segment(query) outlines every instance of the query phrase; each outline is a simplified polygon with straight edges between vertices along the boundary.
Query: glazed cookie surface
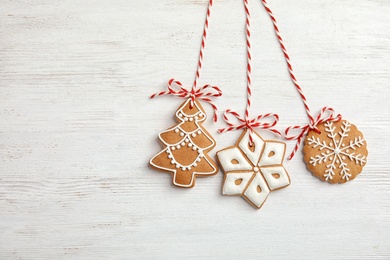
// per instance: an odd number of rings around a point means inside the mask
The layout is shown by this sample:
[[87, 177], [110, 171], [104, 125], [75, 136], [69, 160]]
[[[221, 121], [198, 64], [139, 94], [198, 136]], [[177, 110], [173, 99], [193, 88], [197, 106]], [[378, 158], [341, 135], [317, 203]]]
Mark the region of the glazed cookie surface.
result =
[[286, 145], [281, 142], [269, 140], [263, 140], [257, 132], [253, 132], [253, 144], [250, 146], [249, 137], [250, 130], [245, 130], [239, 139], [236, 145], [229, 147], [217, 152], [217, 157], [224, 172], [224, 178], [222, 191], [223, 195], [233, 196], [242, 196], [251, 204], [258, 209], [262, 207], [271, 192], [288, 186], [290, 183], [290, 178], [286, 170], [283, 165]]

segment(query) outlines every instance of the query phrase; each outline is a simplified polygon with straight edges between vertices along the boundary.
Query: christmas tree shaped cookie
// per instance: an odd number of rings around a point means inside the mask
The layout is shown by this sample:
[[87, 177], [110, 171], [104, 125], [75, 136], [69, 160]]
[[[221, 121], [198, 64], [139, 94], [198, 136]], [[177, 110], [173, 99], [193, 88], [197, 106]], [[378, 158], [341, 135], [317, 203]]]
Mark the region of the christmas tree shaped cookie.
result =
[[176, 186], [186, 188], [190, 188], [195, 185], [196, 177], [204, 177], [216, 174], [218, 170], [215, 162], [209, 157], [208, 153], [215, 145], [215, 141], [201, 124], [205, 121], [206, 115], [200, 103], [196, 100], [192, 103], [190, 98], [179, 107], [175, 114], [178, 124], [159, 134], [159, 139], [165, 148], [150, 160], [150, 165], [155, 169], [172, 174], [172, 183]]

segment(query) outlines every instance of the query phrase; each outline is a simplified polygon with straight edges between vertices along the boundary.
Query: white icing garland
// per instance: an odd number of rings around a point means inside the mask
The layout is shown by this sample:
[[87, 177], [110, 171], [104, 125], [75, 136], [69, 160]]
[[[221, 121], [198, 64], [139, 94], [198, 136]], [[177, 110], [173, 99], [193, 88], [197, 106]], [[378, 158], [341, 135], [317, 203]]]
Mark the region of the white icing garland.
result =
[[[184, 131], [178, 134], [184, 138], [176, 144], [170, 145], [167, 146], [166, 153], [168, 154], [168, 158], [171, 159], [171, 164], [175, 164], [176, 168], [181, 168], [183, 171], [192, 169], [192, 167], [196, 167], [198, 162], [202, 161], [200, 159], [204, 157], [203, 150], [205, 149], [202, 149], [192, 142], [191, 136], [196, 138], [196, 134], [200, 135], [202, 132], [199, 128], [194, 131], [193, 132], [184, 134]], [[183, 145], [183, 147], [186, 145], [191, 148], [195, 151], [197, 150], [198, 154], [197, 158], [190, 164], [188, 165], [183, 165], [177, 162], [174, 157], [172, 153], [172, 150], [180, 149]], [[178, 127], [174, 129], [175, 133], [179, 133], [180, 130], [183, 130], [179, 127]]]
[[[350, 169], [345, 161], [348, 158], [357, 164], [363, 165], [366, 161], [366, 156], [359, 154], [356, 155], [353, 150], [364, 145], [365, 140], [360, 136], [349, 142], [349, 144], [344, 144], [343, 139], [348, 136], [348, 131], [349, 133], [351, 124], [347, 121], [342, 121], [341, 131], [335, 134], [336, 127], [333, 126], [333, 122], [325, 122], [325, 130], [328, 134], [327, 136], [333, 141], [327, 144], [325, 140], [321, 140], [320, 138], [312, 136], [307, 139], [309, 144], [314, 148], [320, 147], [319, 148], [320, 151], [325, 150], [325, 152], [321, 152], [320, 154], [310, 158], [310, 164], [314, 166], [318, 164], [325, 163], [328, 161], [332, 162], [328, 164], [326, 166], [325, 174], [323, 175], [326, 181], [333, 178], [335, 174], [336, 167], [336, 163], [339, 164], [340, 174], [342, 178], [348, 181], [352, 175], [349, 173]], [[337, 138], [338, 134], [340, 136], [338, 140]]]

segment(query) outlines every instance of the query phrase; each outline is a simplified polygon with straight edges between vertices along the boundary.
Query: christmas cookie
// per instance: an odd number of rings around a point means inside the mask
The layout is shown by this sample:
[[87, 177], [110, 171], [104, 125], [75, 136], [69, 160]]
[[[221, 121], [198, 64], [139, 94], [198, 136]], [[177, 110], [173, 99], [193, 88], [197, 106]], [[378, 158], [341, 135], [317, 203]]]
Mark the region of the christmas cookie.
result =
[[204, 177], [216, 174], [218, 170], [215, 162], [209, 157], [208, 153], [215, 145], [215, 141], [201, 124], [205, 121], [206, 115], [201, 105], [196, 99], [192, 106], [190, 98], [179, 107], [175, 114], [178, 124], [159, 134], [159, 139], [164, 147], [164, 149], [150, 160], [150, 165], [155, 169], [172, 174], [172, 183], [176, 186], [186, 188], [190, 188], [195, 185], [196, 177]]
[[290, 184], [290, 179], [286, 170], [283, 166], [283, 161], [286, 147], [285, 143], [274, 141], [265, 141], [255, 132], [252, 133], [253, 142], [251, 146], [249, 136], [250, 130], [246, 129], [239, 139], [235, 146], [229, 147], [217, 152], [218, 160], [224, 172], [223, 195], [229, 195], [242, 196], [256, 208], [261, 208], [268, 197], [270, 192], [279, 189], [286, 187]]
[[362, 133], [358, 130], [356, 126], [345, 120], [335, 122], [325, 122], [317, 126], [321, 133], [310, 130], [305, 140], [305, 144], [303, 149], [304, 155], [304, 160], [309, 170], [316, 176], [322, 180], [331, 183], [344, 183], [354, 179], [362, 170], [366, 163], [368, 153], [367, 149], [367, 145]]

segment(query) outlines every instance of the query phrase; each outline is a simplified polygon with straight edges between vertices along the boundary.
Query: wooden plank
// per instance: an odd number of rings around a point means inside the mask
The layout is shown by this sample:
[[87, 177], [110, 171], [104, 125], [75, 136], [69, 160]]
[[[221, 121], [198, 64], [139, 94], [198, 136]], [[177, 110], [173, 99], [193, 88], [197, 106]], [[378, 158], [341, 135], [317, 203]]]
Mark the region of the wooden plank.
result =
[[[207, 1], [155, 0], [75, 1], [0, 1], [0, 230], [0, 259], [174, 259], [178, 258], [201, 259], [390, 259], [390, 235], [389, 198], [390, 174], [388, 167], [390, 114], [388, 106], [390, 65], [390, 3], [386, 1], [349, 0], [345, 1], [303, 0], [295, 3], [279, 0], [269, 1], [278, 20], [299, 79], [314, 111], [329, 104], [359, 127], [368, 141], [369, 153], [368, 163], [361, 175], [351, 183], [333, 186], [320, 182], [306, 170], [300, 153], [285, 165], [292, 178], [292, 186], [272, 194], [262, 209], [257, 211], [240, 198], [221, 196], [222, 173], [199, 181], [193, 190], [176, 189], [170, 186], [170, 176], [151, 170], [146, 162], [161, 149], [156, 138], [158, 133], [175, 124], [173, 114], [182, 101], [172, 97], [162, 97], [152, 101], [147, 98], [152, 93], [164, 90], [167, 80], [173, 77], [189, 86], [193, 79]], [[200, 84], [217, 84], [225, 93], [216, 103], [221, 111], [229, 107], [242, 112], [245, 107], [245, 80], [244, 13], [241, 1], [215, 1], [205, 56], [205, 64]], [[297, 94], [289, 80], [270, 22], [259, 1], [251, 1], [253, 33], [253, 75], [254, 97], [253, 114], [276, 112], [282, 117], [278, 129], [307, 122]], [[218, 135], [216, 130], [225, 125], [221, 120], [216, 124], [209, 121], [204, 124], [217, 140], [217, 146], [211, 154], [234, 143], [241, 133], [235, 132]], [[294, 143], [289, 141], [287, 149], [292, 150]], [[211, 108], [205, 104], [206, 111], [211, 114]]]

